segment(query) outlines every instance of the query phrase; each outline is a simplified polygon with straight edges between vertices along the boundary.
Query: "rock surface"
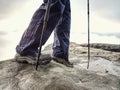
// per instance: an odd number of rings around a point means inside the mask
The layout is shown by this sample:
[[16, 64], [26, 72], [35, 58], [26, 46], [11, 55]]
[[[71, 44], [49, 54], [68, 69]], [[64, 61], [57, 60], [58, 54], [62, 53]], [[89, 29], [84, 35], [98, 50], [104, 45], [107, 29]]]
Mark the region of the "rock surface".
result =
[[[92, 50], [91, 55], [92, 53], [90, 67], [88, 70], [86, 69], [87, 61], [87, 48], [85, 47], [81, 47], [79, 44], [71, 43], [70, 48], [70, 61], [74, 63], [74, 68], [69, 68], [57, 63], [53, 61], [47, 65], [43, 66], [39, 66], [38, 71], [35, 70], [35, 66], [31, 65], [18, 63], [13, 59], [5, 61], [1, 61], [0, 64], [0, 90], [120, 90], [120, 71], [119, 73], [120, 68], [119, 59], [114, 57], [109, 58], [109, 60], [106, 59], [104, 54], [108, 54], [112, 55], [115, 54], [120, 54], [118, 51], [117, 53], [115, 52], [107, 51], [99, 49], [92, 48]], [[96, 63], [94, 63], [98, 61], [99, 63], [106, 64], [104, 65], [111, 63], [109, 66], [112, 68], [109, 68], [102, 66], [102, 68], [98, 70], [96, 69], [101, 67]], [[51, 53], [51, 45], [49, 45], [42, 51], [45, 53]], [[111, 65], [116, 66], [113, 70], [116, 68], [118, 68], [117, 70], [112, 73], [109, 71], [113, 68]], [[117, 63], [117, 64], [112, 63], [114, 62]], [[110, 56], [106, 56], [107, 58]], [[113, 74], [116, 73], [118, 74]]]
[[[114, 45], [116, 44], [107, 44], [97, 43], [94, 43], [90, 44], [90, 47], [104, 49], [105, 50], [117, 52], [120, 52], [120, 44], [118, 45], [119, 44]], [[86, 44], [82, 44], [80, 45], [86, 47], [88, 45]]]

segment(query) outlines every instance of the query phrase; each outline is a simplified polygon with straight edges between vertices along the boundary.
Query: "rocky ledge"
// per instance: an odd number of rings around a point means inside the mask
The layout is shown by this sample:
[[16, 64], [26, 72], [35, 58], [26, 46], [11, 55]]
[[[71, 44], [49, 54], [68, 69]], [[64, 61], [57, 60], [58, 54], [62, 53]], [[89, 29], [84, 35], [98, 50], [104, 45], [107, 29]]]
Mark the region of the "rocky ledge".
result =
[[[87, 61], [87, 47], [81, 47], [81, 45], [75, 43], [71, 43], [70, 48], [70, 61], [74, 63], [74, 68], [69, 68], [57, 63], [53, 61], [52, 60], [49, 64], [42, 66], [44, 65], [39, 66], [38, 71], [35, 70], [35, 66], [26, 64], [18, 63], [13, 59], [5, 61], [1, 61], [0, 64], [0, 90], [120, 90], [120, 65], [119, 60], [120, 56], [120, 52], [115, 52], [103, 50], [99, 49], [91, 48], [91, 56], [90, 65], [89, 69], [86, 69]], [[51, 45], [49, 45], [41, 52], [46, 53], [50, 53], [53, 51], [49, 48], [51, 48]], [[112, 56], [113, 54], [113, 58], [108, 56]]]
[[[103, 49], [104, 50], [112, 51], [113, 53], [113, 51], [116, 52], [120, 52], [120, 44], [109, 44], [97, 43], [93, 43], [89, 45], [91, 46], [90, 47]], [[87, 47], [87, 44], [81, 44], [81, 46], [86, 47]]]

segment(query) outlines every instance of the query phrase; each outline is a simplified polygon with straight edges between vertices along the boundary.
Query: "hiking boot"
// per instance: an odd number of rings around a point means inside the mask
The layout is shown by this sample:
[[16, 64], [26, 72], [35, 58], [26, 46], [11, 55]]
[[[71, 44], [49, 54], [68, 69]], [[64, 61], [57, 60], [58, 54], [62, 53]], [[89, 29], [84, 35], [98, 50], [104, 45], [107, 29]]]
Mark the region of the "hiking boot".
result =
[[[21, 56], [20, 54], [16, 54], [15, 56], [15, 60], [20, 63], [25, 63], [29, 64], [36, 65], [37, 61], [37, 59], [36, 55], [34, 56]], [[51, 59], [51, 56], [49, 54], [43, 55], [41, 53], [40, 58], [40, 59], [38, 63], [38, 64], [45, 65], [49, 63], [50, 63]]]
[[[41, 65], [45, 65], [51, 62], [51, 55], [49, 54], [41, 54], [40, 57], [39, 64]], [[36, 58], [36, 60], [37, 60], [37, 59]]]
[[21, 55], [17, 53], [15, 56], [15, 60], [20, 63], [25, 63], [35, 65], [36, 63], [36, 58], [32, 56], [21, 56]]
[[54, 61], [64, 65], [68, 67], [69, 67], [73, 68], [73, 64], [71, 62], [70, 63], [68, 59], [59, 58], [54, 56], [52, 56], [52, 60], [54, 60]]

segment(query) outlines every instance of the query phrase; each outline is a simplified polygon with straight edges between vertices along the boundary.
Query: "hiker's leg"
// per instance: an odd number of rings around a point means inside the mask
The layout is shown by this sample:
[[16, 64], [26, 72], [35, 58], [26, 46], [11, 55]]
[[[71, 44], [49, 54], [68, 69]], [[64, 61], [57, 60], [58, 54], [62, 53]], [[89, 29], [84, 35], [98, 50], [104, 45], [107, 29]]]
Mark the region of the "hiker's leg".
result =
[[[33, 55], [38, 52], [38, 47], [40, 39], [41, 32], [43, 24], [44, 14], [45, 13], [47, 0], [44, 0], [44, 2], [38, 9], [34, 14], [30, 23], [28, 27], [24, 33], [19, 44], [17, 45], [16, 50], [18, 54], [19, 52], [19, 54], [24, 56], [29, 55]], [[42, 43], [42, 45], [46, 42], [52, 32], [59, 20], [63, 12], [64, 8], [64, 6], [62, 2], [61, 4], [61, 0], [52, 0], [50, 11], [49, 18], [46, 30], [44, 33]]]
[[54, 32], [54, 37], [53, 52], [53, 56], [65, 59], [67, 60], [68, 59], [69, 45], [70, 31], [71, 17], [70, 2], [69, 0], [66, 0], [65, 8], [61, 19], [60, 20], [60, 21], [57, 26]]

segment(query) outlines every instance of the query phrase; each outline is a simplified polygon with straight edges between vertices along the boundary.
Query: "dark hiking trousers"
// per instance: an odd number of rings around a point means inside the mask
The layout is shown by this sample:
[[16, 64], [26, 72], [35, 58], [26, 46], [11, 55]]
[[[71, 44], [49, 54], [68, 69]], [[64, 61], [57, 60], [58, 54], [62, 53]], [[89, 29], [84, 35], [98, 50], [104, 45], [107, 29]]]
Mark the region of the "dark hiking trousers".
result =
[[[44, 45], [48, 39], [54, 29], [54, 35], [53, 52], [53, 56], [55, 56], [61, 58], [68, 59], [69, 40], [70, 34], [70, 28], [71, 18], [70, 1], [68, 0], [52, 0], [50, 11], [49, 18], [48, 22], [47, 27], [43, 34], [42, 45]], [[44, 17], [45, 12], [46, 8], [47, 0], [44, 0], [43, 4], [40, 6], [34, 14], [28, 27], [25, 31], [21, 39], [19, 44], [18, 44], [16, 48], [16, 52], [20, 54], [21, 55], [25, 56], [29, 55], [33, 55], [37, 53], [38, 53], [38, 48], [40, 40], [40, 37], [42, 29]]]

